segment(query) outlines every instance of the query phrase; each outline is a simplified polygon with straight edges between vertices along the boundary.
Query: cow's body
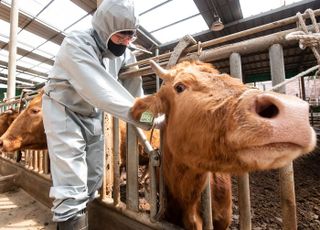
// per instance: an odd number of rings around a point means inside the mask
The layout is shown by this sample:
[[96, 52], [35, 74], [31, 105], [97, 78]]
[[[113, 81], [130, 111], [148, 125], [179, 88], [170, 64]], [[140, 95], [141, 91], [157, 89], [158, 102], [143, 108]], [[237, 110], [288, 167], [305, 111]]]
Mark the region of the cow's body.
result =
[[[187, 229], [202, 229], [202, 219], [199, 213], [199, 204], [201, 192], [203, 191], [208, 173], [213, 172], [235, 173], [282, 167], [300, 155], [309, 152], [314, 148], [316, 140], [315, 134], [308, 121], [308, 104], [297, 98], [269, 92], [265, 93], [254, 89], [250, 89], [237, 80], [225, 74], [222, 75], [208, 64], [197, 62], [186, 62], [178, 65], [170, 71], [164, 70], [154, 63], [152, 65], [156, 73], [163, 79], [164, 83], [158, 93], [137, 100], [131, 111], [134, 118], [139, 120], [143, 112], [147, 111], [155, 116], [159, 114], [165, 114], [166, 120], [163, 130], [164, 144], [164, 156], [163, 165], [164, 178], [168, 192], [168, 207], [166, 215], [175, 223], [183, 225]], [[226, 229], [229, 222], [224, 218], [219, 219], [219, 215], [229, 210], [231, 193], [227, 186], [220, 187], [215, 173], [212, 185], [214, 191], [213, 196], [222, 196], [213, 198], [213, 216], [215, 229]], [[226, 175], [221, 182], [230, 181], [230, 177]], [[231, 219], [231, 214], [227, 217]]]

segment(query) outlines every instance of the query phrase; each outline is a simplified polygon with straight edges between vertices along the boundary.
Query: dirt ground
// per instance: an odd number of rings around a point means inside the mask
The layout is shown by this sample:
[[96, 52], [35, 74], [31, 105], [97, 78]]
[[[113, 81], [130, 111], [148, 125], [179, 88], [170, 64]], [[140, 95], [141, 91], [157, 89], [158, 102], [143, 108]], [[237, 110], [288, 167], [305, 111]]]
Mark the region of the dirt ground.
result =
[[22, 189], [17, 189], [12, 191], [0, 194], [0, 230], [15, 230], [19, 229], [28, 230], [52, 230], [56, 229], [55, 224], [51, 221], [52, 215], [50, 209], [46, 207], [34, 199]]
[[[320, 151], [319, 149], [312, 154], [303, 157], [294, 161], [295, 187], [297, 210], [297, 214], [298, 230], [320, 230]], [[266, 172], [256, 172], [250, 174], [250, 183], [252, 222], [252, 230], [261, 230], [282, 229], [282, 223], [279, 190], [279, 174], [278, 169]], [[239, 215], [236, 196], [234, 196], [234, 209], [233, 207], [234, 215], [231, 230], [239, 229]], [[234, 179], [233, 193], [237, 195], [237, 189], [236, 182]]]

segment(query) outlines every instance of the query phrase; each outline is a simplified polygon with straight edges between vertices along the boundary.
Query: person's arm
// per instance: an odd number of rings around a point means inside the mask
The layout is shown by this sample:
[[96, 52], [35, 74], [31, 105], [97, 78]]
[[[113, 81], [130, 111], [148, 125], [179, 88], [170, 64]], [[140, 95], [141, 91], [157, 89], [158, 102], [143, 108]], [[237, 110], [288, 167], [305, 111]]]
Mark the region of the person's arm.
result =
[[[122, 82], [124, 87], [135, 97], [143, 97], [144, 95], [143, 89], [142, 86], [142, 80], [141, 76], [137, 77], [126, 77], [125, 79], [121, 79]], [[132, 52], [128, 49], [127, 48], [125, 55], [124, 62], [123, 60], [122, 66], [125, 66], [134, 63], [136, 63], [136, 58]], [[138, 69], [139, 69], [137, 65], [129, 68], [131, 69], [129, 70]]]
[[80, 45], [68, 38], [63, 44], [64, 48], [59, 53], [56, 58], [57, 58], [63, 68], [67, 71], [69, 79], [68, 79], [72, 85], [84, 100], [96, 107], [111, 114], [112, 115], [137, 126], [146, 129], [150, 128], [150, 124], [140, 123], [133, 120], [129, 112], [134, 102], [134, 97], [109, 73], [105, 69], [100, 63], [98, 58], [92, 47], [89, 45]]

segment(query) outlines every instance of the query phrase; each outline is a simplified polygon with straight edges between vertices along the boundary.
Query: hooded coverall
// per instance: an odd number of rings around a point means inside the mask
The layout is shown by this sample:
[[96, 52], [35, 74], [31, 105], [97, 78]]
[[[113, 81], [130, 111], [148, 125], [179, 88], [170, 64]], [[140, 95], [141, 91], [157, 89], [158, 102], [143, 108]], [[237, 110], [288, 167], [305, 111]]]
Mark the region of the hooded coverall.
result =
[[47, 138], [51, 169], [51, 173], [53, 185], [50, 190], [50, 197], [54, 199], [53, 204], [53, 221], [58, 222], [66, 221], [85, 208], [88, 202], [95, 197], [97, 189], [101, 187], [103, 172], [103, 148], [104, 142], [102, 126], [102, 111], [105, 111], [130, 123], [143, 127], [143, 125], [134, 122], [129, 115], [129, 109], [133, 105], [134, 97], [143, 95], [141, 77], [127, 79], [120, 83], [117, 76], [121, 67], [127, 64], [135, 62], [135, 58], [127, 48], [120, 58], [112, 54], [107, 45], [111, 36], [118, 32], [128, 30], [136, 30], [138, 24], [132, 1], [128, 0], [104, 0], [93, 15], [92, 22], [92, 29], [85, 31], [75, 31], [66, 36], [56, 57], [54, 65], [49, 75], [49, 80], [44, 88], [45, 92], [42, 104], [44, 125]]

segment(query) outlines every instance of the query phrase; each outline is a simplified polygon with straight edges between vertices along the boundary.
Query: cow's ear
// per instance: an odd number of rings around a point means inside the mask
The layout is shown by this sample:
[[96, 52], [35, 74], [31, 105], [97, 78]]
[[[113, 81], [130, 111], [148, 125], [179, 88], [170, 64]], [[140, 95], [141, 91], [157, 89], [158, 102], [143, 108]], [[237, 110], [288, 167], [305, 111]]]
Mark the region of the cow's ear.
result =
[[136, 99], [136, 100], [133, 106], [130, 111], [132, 116], [134, 120], [139, 121], [141, 117], [142, 113], [146, 112], [147, 111], [153, 115], [153, 117], [156, 117], [158, 114], [165, 113], [165, 111], [162, 111], [163, 109], [161, 102], [157, 96], [157, 94], [153, 95], [152, 95], [141, 98]]
[[173, 70], [167, 70], [163, 68], [158, 64], [152, 60], [150, 60], [150, 65], [151, 67], [154, 71], [162, 80], [166, 81], [172, 79], [175, 75], [176, 72]]

